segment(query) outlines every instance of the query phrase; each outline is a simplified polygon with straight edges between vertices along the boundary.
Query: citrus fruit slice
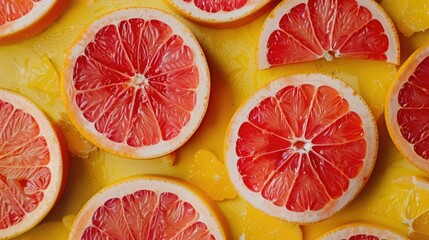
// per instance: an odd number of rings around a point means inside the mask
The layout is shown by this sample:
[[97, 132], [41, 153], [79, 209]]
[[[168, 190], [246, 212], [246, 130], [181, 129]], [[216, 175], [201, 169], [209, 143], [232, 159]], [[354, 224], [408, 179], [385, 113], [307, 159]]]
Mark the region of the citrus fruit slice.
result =
[[378, 136], [374, 119], [367, 105], [355, 91], [343, 82], [321, 74], [312, 74], [308, 75], [294, 75], [274, 81], [259, 91], [240, 107], [231, 121], [225, 141], [227, 167], [233, 183], [241, 196], [254, 206], [267, 214], [293, 222], [302, 223], [316, 222], [331, 216], [349, 203], [363, 187], [372, 171], [378, 148]]
[[384, 227], [381, 227], [370, 224], [348, 224], [334, 229], [325, 234], [318, 239], [323, 240], [339, 240], [337, 239], [346, 240], [382, 240], [386, 239], [393, 240], [407, 240], [408, 238], [398, 233], [392, 231]]
[[62, 151], [59, 141], [53, 127], [45, 115], [30, 101], [16, 93], [0, 89], [0, 210], [0, 234], [1, 238], [9, 239], [30, 229], [42, 220], [49, 212], [59, 197], [65, 178], [62, 173], [65, 169], [66, 153]]
[[187, 239], [226, 239], [226, 230], [216, 208], [210, 202], [206, 202], [195, 190], [183, 182], [165, 177], [148, 176], [133, 178], [111, 186], [101, 191], [89, 200], [78, 215], [71, 230], [70, 239]]
[[69, 0], [2, 0], [0, 7], [0, 43], [10, 43], [26, 39], [39, 33], [45, 29], [63, 12]]
[[389, 91], [387, 97], [387, 101], [385, 105], [385, 114], [386, 124], [391, 137], [396, 146], [407, 159], [416, 166], [424, 170], [429, 172], [429, 79], [429, 44], [422, 47], [409, 57], [405, 63], [401, 66]]
[[402, 32], [405, 36], [409, 37], [418, 32], [422, 32], [429, 28], [429, 16], [427, 13], [429, 10], [429, 6], [426, 0], [398, 0], [396, 1], [379, 1], [380, 4], [386, 11], [392, 19], [400, 32]]
[[158, 10], [146, 8], [129, 8], [112, 12], [98, 19], [88, 26], [71, 49], [65, 63], [65, 71], [63, 82], [66, 106], [71, 119], [81, 133], [98, 147], [117, 155], [132, 158], [152, 158], [167, 154], [177, 149], [188, 140], [198, 127], [205, 113], [208, 103], [210, 83], [208, 67], [200, 46], [190, 30], [170, 15]]
[[429, 183], [428, 179], [420, 176], [410, 175], [401, 175], [388, 184], [392, 187], [383, 192], [380, 198], [376, 200], [370, 208], [371, 211], [380, 215], [394, 220], [398, 223], [404, 226], [409, 237], [414, 240], [422, 240], [429, 239]]
[[340, 0], [336, 1], [330, 0], [288, 0], [281, 3], [274, 9], [264, 22], [258, 45], [257, 55], [259, 68], [263, 69], [278, 65], [309, 61], [322, 58], [330, 60], [335, 57], [354, 58], [381, 60], [396, 64], [399, 64], [399, 40], [394, 26], [391, 20], [381, 7], [374, 0]]
[[217, 25], [226, 26], [235, 26], [246, 23], [256, 16], [269, 3], [273, 0], [257, 0], [259, 1], [251, 0], [221, 0], [217, 1], [209, 0], [167, 0], [167, 2], [177, 10], [182, 15], [195, 21], [215, 26]]

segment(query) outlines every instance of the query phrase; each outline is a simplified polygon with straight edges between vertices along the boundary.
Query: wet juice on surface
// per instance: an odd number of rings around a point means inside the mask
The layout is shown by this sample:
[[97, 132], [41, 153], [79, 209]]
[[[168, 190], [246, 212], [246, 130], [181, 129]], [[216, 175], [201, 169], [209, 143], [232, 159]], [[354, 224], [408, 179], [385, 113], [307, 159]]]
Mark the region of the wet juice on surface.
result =
[[[301, 234], [298, 226], [270, 217], [254, 209], [238, 196], [230, 183], [224, 163], [224, 138], [228, 123], [238, 106], [262, 86], [282, 76], [298, 73], [323, 73], [344, 80], [360, 93], [371, 109], [377, 121], [379, 132], [379, 154], [373, 173], [363, 190], [350, 205], [329, 219], [321, 222], [301, 227], [304, 239], [313, 239], [332, 228], [346, 223], [362, 221], [381, 224], [406, 234], [410, 227], [397, 217], [401, 210], [410, 219], [421, 213], [409, 214], [405, 208], [410, 194], [418, 194], [400, 190], [409, 183], [406, 176], [415, 174], [429, 176], [409, 164], [395, 148], [386, 130], [383, 115], [386, 92], [396, 73], [396, 66], [384, 62], [350, 59], [317, 60], [312, 62], [279, 67], [258, 71], [256, 65], [256, 49], [260, 28], [268, 13], [241, 27], [230, 29], [214, 29], [193, 23], [177, 15], [160, 0], [120, 1], [94, 0], [73, 0], [62, 16], [47, 30], [33, 38], [13, 45], [0, 47], [0, 87], [20, 92], [35, 102], [59, 126], [67, 140], [71, 154], [69, 181], [62, 197], [54, 209], [41, 224], [17, 239], [66, 239], [74, 218], [85, 202], [100, 189], [120, 179], [145, 173], [173, 176], [187, 181], [201, 188], [214, 198], [225, 215], [232, 231], [232, 239], [301, 239]], [[174, 154], [153, 160], [134, 160], [117, 157], [98, 149], [81, 136], [70, 121], [61, 98], [60, 81], [65, 57], [69, 48], [85, 26], [100, 15], [127, 6], [155, 7], [173, 14], [192, 30], [205, 52], [211, 74], [211, 92], [208, 110], [200, 127], [192, 138]], [[401, 38], [403, 60], [426, 39], [426, 34], [417, 34], [410, 38]], [[416, 204], [423, 209], [429, 209], [427, 202], [421, 201]]]

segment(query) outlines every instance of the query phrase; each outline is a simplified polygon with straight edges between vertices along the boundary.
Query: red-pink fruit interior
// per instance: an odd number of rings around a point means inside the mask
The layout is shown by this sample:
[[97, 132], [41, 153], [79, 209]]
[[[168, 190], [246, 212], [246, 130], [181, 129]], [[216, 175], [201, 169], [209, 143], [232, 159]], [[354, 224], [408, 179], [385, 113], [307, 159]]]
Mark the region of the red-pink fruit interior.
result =
[[167, 141], [175, 138], [189, 121], [196, 102], [197, 95], [196, 90], [199, 83], [199, 72], [196, 65], [193, 51], [186, 44], [180, 36], [176, 35], [170, 27], [161, 21], [155, 20], [148, 21], [138, 18], [121, 21], [118, 25], [108, 25], [99, 30], [95, 35], [93, 41], [88, 44], [83, 55], [78, 58], [75, 64], [73, 77], [76, 94], [75, 102], [82, 112], [85, 119], [94, 124], [96, 130], [104, 135], [113, 142], [122, 143], [135, 147], [147, 146], [156, 144], [162, 140]]
[[414, 151], [423, 158], [429, 160], [429, 79], [429, 57], [426, 57], [417, 67], [414, 73], [410, 77], [402, 86], [398, 94], [398, 101], [400, 108], [397, 114], [397, 121], [402, 135], [406, 141], [413, 145]]
[[349, 238], [349, 240], [380, 240], [380, 238], [376, 237], [377, 236], [363, 234], [359, 234]]
[[19, 224], [27, 215], [35, 210], [44, 197], [44, 191], [49, 186], [51, 179], [51, 173], [48, 167], [46, 167], [50, 160], [50, 156], [46, 141], [44, 137], [40, 135], [40, 130], [38, 125], [34, 118], [20, 109], [16, 109], [13, 105], [0, 99], [0, 229], [6, 229], [12, 226]]
[[370, 11], [365, 6], [359, 6], [356, 0], [308, 0], [308, 2], [299, 4], [293, 8], [281, 18], [278, 28], [270, 36], [266, 46], [268, 48], [267, 59], [270, 65], [279, 65], [291, 63], [310, 61], [331, 55], [331, 57], [341, 57], [358, 58], [378, 60], [386, 60], [387, 58], [385, 54], [389, 46], [389, 42], [383, 27], [379, 21], [374, 19]]
[[199, 214], [191, 204], [178, 198], [178, 196], [169, 192], [164, 192], [158, 195], [154, 192], [149, 190], [140, 190], [120, 198], [113, 198], [108, 200], [101, 206], [97, 209], [92, 217], [90, 226], [87, 227], [81, 237], [82, 240], [103, 239], [119, 240], [148, 239], [171, 239], [180, 240], [190, 239], [197, 240], [204, 239], [215, 240], [214, 236], [210, 233], [205, 223], [201, 222]]
[[183, 1], [188, 3], [192, 3], [197, 7], [202, 10], [209, 13], [216, 13], [222, 11], [226, 12], [230, 12], [235, 10], [240, 9], [247, 4], [248, 0], [180, 0], [178, 1]]
[[34, 2], [39, 2], [42, 0], [2, 0], [0, 5], [0, 26], [6, 23], [11, 22], [18, 19], [27, 14], [32, 10], [34, 6]]
[[326, 86], [316, 87], [312, 85], [305, 84], [298, 86], [289, 86], [278, 91], [276, 95], [262, 100], [259, 105], [252, 109], [248, 116], [248, 120], [240, 126], [236, 146], [236, 153], [239, 158], [237, 168], [245, 185], [252, 191], [260, 193], [261, 197], [270, 201], [275, 205], [285, 207], [289, 210], [299, 212], [310, 210], [320, 210], [331, 201], [340, 197], [348, 190], [350, 181], [361, 172], [366, 154], [366, 144], [361, 118], [354, 112], [349, 110], [349, 103], [333, 88]]

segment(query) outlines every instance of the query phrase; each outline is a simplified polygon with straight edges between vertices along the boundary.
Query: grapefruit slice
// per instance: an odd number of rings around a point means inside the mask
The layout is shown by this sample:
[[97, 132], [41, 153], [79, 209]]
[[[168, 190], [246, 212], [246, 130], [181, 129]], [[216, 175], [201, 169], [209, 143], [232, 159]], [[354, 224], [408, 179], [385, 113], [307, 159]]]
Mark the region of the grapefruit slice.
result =
[[242, 197], [258, 209], [268, 214], [291, 222], [302, 223], [316, 222], [329, 217], [347, 205], [360, 191], [371, 174], [378, 150], [378, 135], [374, 119], [367, 105], [355, 91], [343, 82], [321, 74], [311, 74], [309, 75], [294, 75], [276, 80], [260, 90], [241, 106], [232, 119], [228, 130], [225, 143], [227, 167], [233, 183]]
[[407, 159], [416, 166], [424, 170], [429, 172], [429, 44], [422, 47], [409, 57], [399, 70], [387, 96], [387, 101], [385, 105], [385, 114], [386, 124], [391, 137], [396, 146]]
[[63, 162], [67, 156], [61, 149], [59, 141], [53, 127], [45, 115], [30, 101], [16, 93], [0, 89], [0, 210], [0, 235], [2, 239], [8, 239], [21, 234], [30, 229], [42, 220], [49, 212], [59, 197], [63, 186], [65, 166]]
[[281, 3], [274, 9], [263, 24], [258, 46], [258, 65], [261, 70], [272, 66], [316, 60], [322, 58], [331, 60], [335, 57], [380, 60], [395, 64], [399, 64], [399, 42], [396, 30], [391, 20], [381, 7], [374, 0], [288, 0]]
[[72, 228], [69, 239], [190, 239], [197, 240], [202, 239], [226, 239], [226, 229], [223, 220], [212, 203], [206, 200], [193, 188], [180, 181], [165, 177], [145, 176], [130, 179], [111, 186], [101, 191], [89, 200], [77, 216]]
[[382, 240], [386, 239], [393, 240], [407, 240], [408, 238], [398, 233], [392, 231], [384, 227], [381, 227], [365, 223], [360, 224], [348, 224], [334, 229], [319, 238], [321, 240], [339, 240], [337, 239], [346, 240]]
[[249, 21], [260, 13], [264, 7], [268, 5], [273, 0], [220, 0], [216, 1], [210, 0], [167, 0], [168, 3], [182, 15], [192, 20], [205, 24], [223, 26], [235, 26], [243, 24]]
[[69, 0], [2, 0], [0, 6], [0, 43], [11, 43], [29, 38], [39, 33], [45, 29], [63, 12]]
[[196, 130], [201, 122], [207, 108], [210, 88], [209, 70], [203, 53], [197, 41], [189, 29], [168, 14], [158, 10], [146, 8], [127, 8], [110, 13], [93, 22], [83, 33], [71, 49], [65, 63], [65, 71], [63, 79], [63, 86], [66, 106], [72, 122], [83, 135], [98, 147], [116, 155], [132, 158], [152, 158], [171, 153], [187, 141]]

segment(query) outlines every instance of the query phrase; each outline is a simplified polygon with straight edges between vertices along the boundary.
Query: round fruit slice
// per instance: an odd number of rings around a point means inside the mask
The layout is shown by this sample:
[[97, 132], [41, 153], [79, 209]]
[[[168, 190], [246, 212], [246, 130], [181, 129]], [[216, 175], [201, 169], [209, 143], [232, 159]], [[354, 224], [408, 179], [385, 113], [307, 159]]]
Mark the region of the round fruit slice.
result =
[[346, 240], [382, 240], [386, 239], [393, 240], [407, 240], [408, 238], [385, 228], [380, 227], [368, 224], [348, 224], [334, 229], [319, 238], [319, 240], [339, 240], [337, 239]]
[[170, 239], [191, 239], [195, 240], [204, 239], [226, 239], [226, 233], [221, 216], [219, 216], [216, 208], [210, 202], [206, 202], [195, 190], [183, 182], [169, 178], [152, 176], [134, 178], [111, 186], [101, 191], [89, 200], [78, 215], [73, 225], [69, 239]]
[[319, 74], [290, 76], [274, 81], [259, 91], [240, 107], [231, 121], [225, 142], [227, 167], [233, 183], [242, 197], [257, 208], [268, 214], [291, 222], [304, 223], [316, 222], [331, 216], [349, 203], [363, 187], [372, 171], [378, 148], [378, 137], [375, 121], [367, 105], [356, 92], [341, 81]]
[[0, 43], [11, 43], [31, 37], [46, 29], [64, 10], [69, 0], [2, 0], [0, 8]]
[[413, 54], [407, 60], [401, 67], [397, 74], [396, 79], [393, 83], [388, 93], [385, 114], [386, 124], [391, 137], [396, 146], [407, 159], [416, 166], [424, 170], [429, 172], [429, 44], [422, 47]]
[[179, 22], [174, 17], [159, 10], [143, 8], [129, 8], [110, 13], [93, 22], [82, 34], [71, 50], [65, 64], [65, 72], [63, 82], [66, 106], [72, 121], [83, 135], [100, 148], [117, 155], [132, 158], [152, 158], [167, 154], [177, 149], [188, 140], [198, 127], [205, 113], [208, 103], [210, 83], [208, 67], [202, 51], [197, 41], [189, 29]]
[[403, 169], [404, 168], [397, 168], [401, 171], [401, 175], [387, 182], [387, 186], [382, 188], [382, 192], [377, 200], [373, 202], [369, 209], [373, 213], [375, 213], [387, 219], [392, 220], [400, 226], [402, 225], [407, 231], [408, 236], [412, 239], [420, 240], [429, 239], [429, 179], [422, 176], [414, 175], [405, 175]]
[[220, 0], [216, 1], [210, 0], [168, 0], [167, 2], [176, 9], [184, 16], [198, 22], [214, 25], [233, 25], [243, 24], [258, 14], [271, 0]]
[[59, 197], [65, 179], [63, 175], [64, 165], [67, 155], [61, 151], [60, 144], [52, 125], [44, 114], [31, 102], [22, 96], [12, 92], [0, 89], [0, 210], [0, 234], [1, 238], [9, 239], [30, 229], [42, 220], [49, 212]]
[[391, 20], [381, 7], [374, 0], [288, 0], [279, 4], [266, 19], [260, 36], [257, 55], [259, 68], [263, 69], [278, 65], [310, 61], [323, 58], [331, 61], [334, 57], [355, 58], [381, 60], [396, 64], [399, 64], [399, 40], [394, 26]]

